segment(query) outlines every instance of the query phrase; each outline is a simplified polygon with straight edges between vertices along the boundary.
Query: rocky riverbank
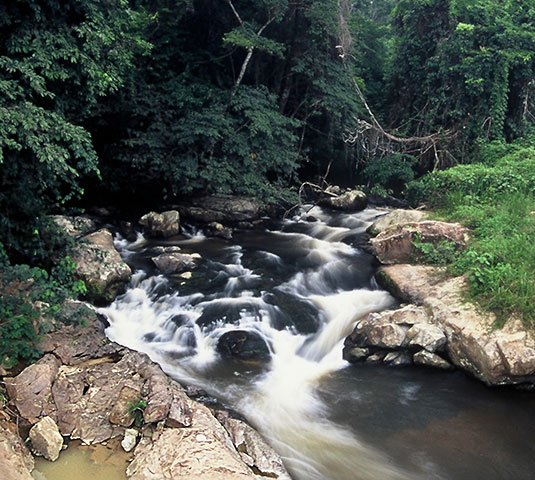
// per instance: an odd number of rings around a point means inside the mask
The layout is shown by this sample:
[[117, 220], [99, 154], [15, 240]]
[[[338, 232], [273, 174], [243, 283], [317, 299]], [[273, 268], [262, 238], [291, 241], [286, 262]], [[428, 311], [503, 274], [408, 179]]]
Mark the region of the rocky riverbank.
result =
[[496, 320], [493, 314], [480, 312], [474, 305], [466, 301], [464, 293], [468, 285], [465, 277], [447, 278], [441, 268], [416, 264], [422, 251], [416, 246], [416, 242], [437, 245], [441, 242], [449, 242], [454, 249], [464, 248], [469, 236], [469, 231], [459, 225], [424, 220], [421, 212], [397, 210], [386, 215], [369, 228], [377, 236], [371, 240], [372, 250], [383, 265], [379, 270], [377, 280], [397, 298], [402, 302], [410, 304], [396, 310], [372, 314], [358, 321], [352, 334], [345, 340], [344, 357], [351, 362], [382, 362], [393, 365], [419, 364], [446, 369], [456, 366], [489, 385], [520, 385], [533, 386], [535, 382], [535, 336], [518, 320], [510, 318], [502, 329], [495, 328]]
[[[14, 377], [4, 378], [11, 409], [17, 412], [19, 429], [30, 432], [31, 444], [35, 452], [53, 460], [57, 457], [64, 439], [78, 439], [87, 444], [104, 443], [116, 437], [122, 438], [123, 449], [133, 450], [133, 458], [126, 471], [127, 478], [136, 480], [160, 478], [192, 479], [233, 479], [290, 478], [279, 456], [268, 446], [254, 429], [222, 408], [211, 409], [190, 397], [186, 389], [168, 376], [145, 355], [108, 341], [103, 332], [103, 325], [94, 313], [86, 316], [87, 326], [81, 327], [68, 326], [44, 336], [41, 346], [45, 356]], [[9, 473], [8, 479], [30, 479], [33, 461], [12, 424], [5, 419], [0, 425], [0, 471]], [[200, 393], [191, 388], [189, 393]]]

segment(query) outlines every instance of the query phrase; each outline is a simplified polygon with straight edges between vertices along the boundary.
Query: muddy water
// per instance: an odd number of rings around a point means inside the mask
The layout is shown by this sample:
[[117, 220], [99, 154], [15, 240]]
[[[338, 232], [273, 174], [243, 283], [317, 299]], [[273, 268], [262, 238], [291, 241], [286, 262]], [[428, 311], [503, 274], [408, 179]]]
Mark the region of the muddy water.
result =
[[[533, 395], [490, 390], [458, 373], [444, 373], [415, 368], [393, 369], [363, 365], [351, 367], [341, 359], [342, 342], [360, 316], [394, 306], [395, 300], [375, 284], [373, 258], [357, 247], [366, 228], [381, 212], [371, 209], [352, 215], [326, 212], [316, 207], [305, 215], [287, 221], [275, 230], [237, 233], [232, 242], [205, 238], [200, 231], [164, 243], [179, 246], [186, 252], [202, 254], [203, 261], [190, 280], [157, 274], [151, 261], [155, 244], [140, 236], [136, 242], [116, 241], [123, 256], [135, 270], [131, 288], [108, 308], [101, 310], [109, 320], [108, 338], [148, 354], [175, 378], [201, 387], [247, 417], [279, 451], [296, 480], [449, 479], [532, 479], [535, 468], [535, 449], [528, 437], [535, 423]], [[237, 329], [265, 345], [270, 355], [246, 360], [225, 357], [217, 346], [222, 336]]]
[[108, 445], [84, 446], [78, 441], [72, 441], [66, 450], [62, 451], [58, 460], [54, 462], [50, 462], [42, 458], [36, 457], [35, 468], [31, 475], [37, 480], [126, 480], [126, 468], [132, 456], [123, 451], [117, 440], [111, 440]]

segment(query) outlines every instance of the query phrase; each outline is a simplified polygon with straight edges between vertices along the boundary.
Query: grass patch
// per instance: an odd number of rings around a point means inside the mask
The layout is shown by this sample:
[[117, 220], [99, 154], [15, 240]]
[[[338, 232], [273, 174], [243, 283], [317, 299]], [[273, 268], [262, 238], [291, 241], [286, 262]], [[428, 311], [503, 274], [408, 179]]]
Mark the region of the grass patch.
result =
[[510, 315], [517, 315], [529, 326], [535, 325], [535, 310], [533, 303], [535, 296], [535, 185], [535, 148], [528, 147], [521, 149], [515, 148], [511, 154], [507, 154], [490, 165], [486, 164], [463, 165], [429, 175], [411, 186], [417, 199], [425, 201], [444, 220], [461, 222], [473, 231], [473, 239], [466, 250], [454, 256], [448, 270], [454, 275], [466, 274], [470, 285], [469, 297], [486, 310], [495, 312], [501, 325]]

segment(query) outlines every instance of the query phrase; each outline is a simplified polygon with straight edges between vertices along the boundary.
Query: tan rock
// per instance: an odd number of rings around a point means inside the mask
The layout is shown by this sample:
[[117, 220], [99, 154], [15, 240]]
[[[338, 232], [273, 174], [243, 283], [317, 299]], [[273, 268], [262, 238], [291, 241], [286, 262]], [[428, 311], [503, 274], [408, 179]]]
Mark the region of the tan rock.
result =
[[151, 376], [148, 381], [148, 396], [147, 405], [144, 412], [144, 423], [155, 423], [166, 419], [169, 412], [173, 400], [173, 396], [169, 388], [169, 383], [168, 379], [163, 373]]
[[415, 364], [437, 368], [445, 370], [448, 370], [453, 368], [451, 364], [442, 358], [438, 355], [427, 350], [422, 350], [413, 355], [413, 361]]
[[368, 232], [374, 235], [376, 235], [384, 231], [393, 226], [397, 225], [423, 221], [427, 219], [428, 215], [425, 211], [417, 210], [395, 209], [382, 216], [368, 228]]
[[45, 355], [39, 361], [23, 370], [20, 374], [15, 377], [5, 379], [6, 388], [9, 396], [16, 406], [21, 416], [25, 418], [31, 423], [36, 423], [40, 417], [49, 415], [55, 418], [55, 406], [52, 400], [52, 386], [59, 368], [60, 363], [58, 359], [52, 355]]
[[241, 459], [238, 453], [229, 448], [210, 430], [192, 427], [187, 429], [167, 429], [154, 441], [140, 443], [135, 449], [135, 457], [127, 469], [127, 478], [134, 480], [158, 480], [162, 479], [185, 480], [259, 480], [264, 477], [257, 476], [252, 471]]
[[424, 221], [422, 222], [413, 222], [395, 225], [385, 230], [370, 241], [374, 255], [378, 258], [381, 263], [386, 264], [411, 263], [418, 259], [421, 254], [414, 244], [415, 242], [426, 243], [430, 243], [436, 246], [442, 242], [451, 242], [456, 249], [464, 248], [469, 237], [467, 229], [459, 224], [434, 221]]
[[344, 211], [356, 211], [363, 210], [367, 204], [367, 197], [364, 192], [357, 190], [350, 190], [338, 196], [325, 198], [320, 203], [320, 205]]
[[134, 421], [134, 416], [132, 412], [132, 406], [136, 404], [141, 398], [141, 391], [138, 389], [128, 385], [124, 385], [121, 390], [111, 410], [109, 417], [109, 421], [113, 424], [119, 425], [127, 427], [131, 426]]
[[34, 461], [32, 456], [19, 436], [15, 433], [11, 431], [2, 424], [0, 424], [0, 473], [2, 480], [33, 480], [31, 473], [34, 467]]
[[29, 435], [34, 451], [48, 460], [53, 461], [57, 460], [63, 445], [63, 439], [56, 424], [53, 419], [47, 416], [43, 418], [30, 429]]

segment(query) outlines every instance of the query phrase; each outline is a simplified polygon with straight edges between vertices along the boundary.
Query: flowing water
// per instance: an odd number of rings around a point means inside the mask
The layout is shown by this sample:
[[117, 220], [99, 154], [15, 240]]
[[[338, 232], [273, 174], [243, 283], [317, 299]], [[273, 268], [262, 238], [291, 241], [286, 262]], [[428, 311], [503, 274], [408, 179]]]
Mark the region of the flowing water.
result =
[[[343, 341], [361, 316], [396, 305], [395, 300], [375, 283], [373, 257], [356, 247], [367, 227], [381, 212], [370, 208], [357, 214], [332, 214], [315, 207], [307, 213], [284, 222], [273, 230], [236, 233], [232, 242], [207, 238], [200, 231], [155, 244], [139, 236], [135, 243], [119, 239], [116, 243], [126, 261], [135, 269], [130, 289], [109, 307], [101, 310], [111, 322], [106, 334], [112, 340], [150, 355], [170, 376], [202, 388], [242, 414], [257, 427], [281, 455], [295, 480], [447, 479], [458, 480], [480, 478], [500, 480], [533, 478], [535, 450], [530, 441], [530, 427], [535, 424], [533, 395], [490, 390], [458, 373], [444, 373], [415, 368], [396, 369], [365, 365], [350, 367], [341, 357]], [[183, 252], [200, 254], [203, 260], [190, 278], [159, 275], [152, 263], [155, 246], [180, 246]], [[243, 359], [224, 354], [242, 348]], [[218, 348], [231, 331], [238, 331], [237, 336]]]

